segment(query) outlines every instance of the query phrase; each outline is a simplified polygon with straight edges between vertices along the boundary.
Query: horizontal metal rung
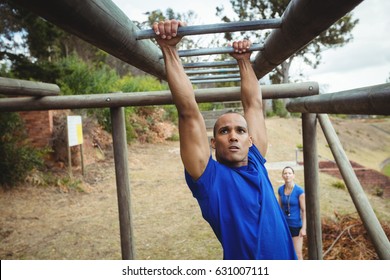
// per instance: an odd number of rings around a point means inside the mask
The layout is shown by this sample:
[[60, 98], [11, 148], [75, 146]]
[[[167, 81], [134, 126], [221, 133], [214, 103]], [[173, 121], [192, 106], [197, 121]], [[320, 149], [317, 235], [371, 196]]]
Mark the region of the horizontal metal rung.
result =
[[[282, 23], [282, 19], [279, 18], [275, 19], [265, 19], [253, 21], [244, 21], [235, 22], [212, 24], [187, 26], [179, 27], [177, 35], [181, 36], [190, 35], [195, 35], [208, 34], [230, 32], [242, 31], [280, 28]], [[152, 28], [147, 30], [143, 30], [136, 32], [136, 36], [135, 36], [137, 40], [154, 38], [157, 36]]]
[[207, 62], [203, 62], [187, 63], [183, 64], [183, 67], [186, 68], [192, 68], [211, 67], [217, 67], [226, 66], [237, 65], [237, 61], [235, 60], [229, 60], [227, 61], [221, 61]]
[[[201, 49], [185, 50], [179, 50], [177, 54], [181, 57], [196, 56], [207, 55], [220, 54], [233, 53], [235, 48], [231, 47], [220, 47], [218, 48], [205, 48]], [[249, 51], [258, 51], [263, 49], [263, 45], [257, 44], [253, 44], [249, 49]], [[159, 59], [163, 58], [162, 54]]]
[[[203, 62], [187, 63], [183, 64], [184, 69], [185, 68], [193, 68], [212, 67], [217, 67], [230, 66], [237, 65], [237, 61], [235, 60], [224, 60], [226, 61], [221, 61]], [[251, 59], [251, 63], [253, 63], [255, 59]]]
[[202, 80], [197, 80], [190, 82], [193, 84], [206, 83], [210, 83], [227, 82], [236, 82], [242, 80], [239, 78], [232, 78], [228, 79], [218, 79]]
[[196, 76], [192, 76], [188, 78], [192, 81], [197, 80], [220, 79], [233, 78], [241, 77], [240, 76], [240, 74], [228, 74], [224, 75], [210, 75]]
[[222, 68], [218, 69], [212, 69], [194, 70], [187, 70], [186, 73], [188, 75], [204, 74], [219, 73], [223, 73], [238, 72], [239, 70], [239, 68]]

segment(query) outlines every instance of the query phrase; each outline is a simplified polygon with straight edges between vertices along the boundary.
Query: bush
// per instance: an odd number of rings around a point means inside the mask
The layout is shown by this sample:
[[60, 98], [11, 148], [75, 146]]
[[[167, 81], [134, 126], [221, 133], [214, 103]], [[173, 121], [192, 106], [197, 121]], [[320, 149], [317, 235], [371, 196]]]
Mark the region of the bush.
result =
[[0, 166], [1, 173], [0, 180], [0, 186], [12, 187], [23, 181], [31, 170], [38, 168], [43, 166], [43, 151], [36, 149], [29, 145], [25, 129], [22, 121], [17, 113], [0, 113], [0, 155], [1, 153]]
[[332, 183], [331, 186], [336, 188], [339, 189], [345, 190], [346, 188], [346, 187], [343, 181], [336, 181]]
[[285, 107], [283, 100], [278, 99], [274, 99], [273, 101], [272, 99], [272, 109], [274, 114], [280, 117], [284, 118], [288, 116], [288, 112]]

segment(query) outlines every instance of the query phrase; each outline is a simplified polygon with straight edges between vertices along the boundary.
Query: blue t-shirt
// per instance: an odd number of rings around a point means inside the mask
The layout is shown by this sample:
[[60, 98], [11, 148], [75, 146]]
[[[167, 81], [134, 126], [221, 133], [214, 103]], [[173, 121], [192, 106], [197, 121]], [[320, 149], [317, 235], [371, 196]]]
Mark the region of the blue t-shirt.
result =
[[198, 180], [193, 180], [189, 174], [185, 172], [186, 180], [189, 187], [200, 206], [204, 219], [209, 223], [223, 247], [224, 259], [254, 259], [273, 260], [296, 259], [295, 253], [289, 229], [274, 193], [271, 183], [264, 165], [265, 160], [254, 145], [249, 150], [247, 166], [232, 168], [217, 162], [211, 156], [204, 172]]
[[[284, 213], [287, 222], [290, 227], [295, 227], [297, 228], [302, 227], [301, 210], [300, 212], [299, 196], [304, 193], [304, 190], [299, 186], [295, 184], [290, 195], [285, 195], [284, 190], [285, 185], [280, 186], [278, 189], [278, 193], [281, 199], [282, 209]], [[287, 215], [286, 211], [287, 209], [290, 214], [291, 215]]]

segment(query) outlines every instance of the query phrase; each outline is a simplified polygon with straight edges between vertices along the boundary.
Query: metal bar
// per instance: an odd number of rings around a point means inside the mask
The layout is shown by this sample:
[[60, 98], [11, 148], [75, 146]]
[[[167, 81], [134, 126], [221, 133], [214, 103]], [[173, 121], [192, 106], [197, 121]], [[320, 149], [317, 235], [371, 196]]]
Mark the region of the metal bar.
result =
[[[202, 49], [184, 50], [179, 50], [178, 53], [179, 57], [198, 56], [205, 55], [222, 54], [233, 53], [235, 48], [231, 47], [220, 47], [218, 48], [206, 48]], [[257, 44], [253, 44], [249, 49], [249, 51], [258, 51], [263, 49], [263, 45]], [[162, 54], [159, 58], [163, 58]]]
[[228, 66], [237, 65], [237, 61], [235, 60], [230, 60], [226, 61], [222, 61], [204, 62], [187, 63], [183, 64], [184, 69], [185, 68], [192, 68], [211, 67], [215, 67]]
[[[159, 105], [173, 104], [170, 91], [153, 91], [151, 92], [119, 93], [104, 94], [76, 95], [35, 98], [31, 97], [9, 98], [0, 98], [0, 112], [48, 110], [57, 109], [105, 108], [114, 107]], [[303, 83], [299, 83], [272, 85], [262, 85], [263, 99], [279, 98], [288, 98], [318, 94], [319, 88], [318, 83], [312, 82], [307, 82]], [[195, 95], [197, 102], [240, 101], [240, 87], [223, 87], [225, 88], [195, 89]]]
[[166, 80], [166, 76], [164, 64], [159, 58], [161, 54], [161, 50], [151, 40], [138, 41], [135, 37], [136, 32], [140, 30], [111, 0], [90, 0], [86, 1], [64, 0], [49, 1], [45, 0], [14, 0], [14, 2], [35, 13], [66, 31], [75, 35], [97, 47], [126, 62], [160, 79]]
[[322, 249], [322, 233], [321, 228], [320, 205], [318, 160], [316, 135], [317, 119], [315, 114], [303, 113], [302, 118], [303, 152], [304, 160], [304, 172], [305, 192], [306, 214], [308, 246], [308, 258], [312, 260], [323, 260]]
[[194, 70], [187, 70], [186, 73], [188, 75], [204, 74], [217, 73], [226, 73], [235, 72], [239, 72], [239, 68], [222, 68], [218, 69], [212, 69]]
[[192, 76], [188, 78], [192, 81], [199, 80], [217, 79], [237, 78], [241, 77], [240, 76], [240, 74], [226, 74], [224, 75], [210, 75], [196, 76]]
[[324, 1], [302, 0], [289, 1], [289, 4], [282, 16], [282, 24], [280, 29], [274, 29], [266, 39], [264, 45], [264, 50], [256, 55], [254, 69], [256, 74], [259, 79], [264, 76], [287, 59], [309, 43], [334, 23], [356, 7], [356, 6], [364, 0], [330, 0]]
[[196, 80], [190, 81], [194, 84], [209, 83], [214, 83], [231, 82], [237, 82], [241, 80], [240, 78], [229, 78], [225, 79], [208, 79], [200, 80]]
[[0, 77], [0, 94], [6, 95], [21, 96], [52, 96], [60, 94], [60, 89], [57, 84], [53, 84], [31, 81], [23, 80], [7, 78]]
[[369, 202], [362, 187], [340, 142], [327, 114], [320, 114], [318, 116], [322, 129], [338, 166], [341, 174], [347, 187], [355, 206], [375, 248], [378, 255], [381, 259], [388, 260], [390, 259], [390, 243]]
[[134, 250], [131, 208], [130, 184], [128, 170], [128, 158], [125, 123], [124, 110], [123, 106], [118, 108], [111, 108], [112, 133], [114, 154], [115, 168], [117, 191], [119, 216], [120, 232], [122, 260], [131, 260], [135, 258]]
[[[234, 22], [214, 24], [201, 25], [185, 26], [179, 28], [177, 33], [179, 36], [208, 34], [241, 31], [256, 30], [267, 29], [280, 28], [282, 21], [279, 17], [275, 19], [265, 19], [253, 21], [241, 22]], [[156, 35], [152, 28], [147, 30], [142, 30], [137, 32], [136, 35], [137, 40], [155, 38]]]
[[327, 113], [331, 114], [335, 113], [348, 114], [386, 115], [390, 115], [390, 83], [378, 85], [334, 93], [327, 94], [323, 94], [316, 96], [298, 98], [290, 101], [286, 106], [287, 110], [291, 112], [299, 112], [304, 113], [308, 112], [315, 113]]

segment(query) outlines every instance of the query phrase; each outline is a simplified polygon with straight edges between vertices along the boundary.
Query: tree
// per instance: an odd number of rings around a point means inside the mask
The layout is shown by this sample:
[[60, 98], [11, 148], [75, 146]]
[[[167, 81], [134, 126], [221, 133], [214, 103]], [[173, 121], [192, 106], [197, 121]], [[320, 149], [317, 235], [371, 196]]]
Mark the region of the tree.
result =
[[[306, 64], [315, 69], [321, 63], [321, 52], [330, 48], [342, 47], [353, 39], [352, 31], [359, 19], [353, 19], [351, 12], [339, 20], [313, 40], [307, 45], [282, 63], [269, 73], [269, 78], [273, 84], [286, 83], [291, 82], [290, 71], [292, 63], [295, 58], [300, 58]], [[248, 21], [264, 19], [280, 18], [291, 0], [230, 0], [233, 10], [238, 18], [230, 18], [224, 14], [224, 6], [216, 7], [216, 15], [220, 17], [222, 21], [226, 22], [237, 21]], [[249, 38], [254, 42], [259, 41], [260, 43], [264, 42], [270, 31], [263, 32], [247, 31], [240, 34], [242, 39], [243, 36]], [[280, 112], [280, 105], [281, 101], [272, 99], [273, 108], [279, 108], [279, 115], [289, 115], [285, 108]], [[228, 40], [236, 39], [237, 35], [235, 34], [226, 33], [224, 37]], [[288, 98], [283, 101], [287, 102]]]
[[9, 0], [0, 0], [0, 54], [1, 70], [2, 76], [10, 76], [22, 79], [32, 79], [47, 82], [55, 83], [60, 70], [55, 68], [55, 63], [64, 58], [69, 57], [75, 54], [84, 61], [91, 65], [94, 64], [107, 64], [116, 69], [119, 74], [124, 75], [131, 71], [133, 67], [125, 63], [72, 34], [68, 33], [51, 23]]
[[[321, 63], [321, 52], [330, 48], [342, 47], [353, 39], [352, 31], [359, 19], [353, 19], [352, 14], [349, 13], [335, 23], [329, 28], [318, 36], [310, 43], [274, 69], [270, 74], [270, 78], [273, 83], [286, 83], [290, 81], [289, 71], [294, 58], [300, 58], [308, 65], [315, 68]], [[257, 1], [249, 0], [230, 0], [233, 10], [236, 14], [238, 18], [230, 18], [224, 14], [224, 6], [216, 7], [216, 15], [220, 17], [224, 22], [237, 21], [247, 21], [263, 19], [280, 18], [291, 0], [261, 0]], [[259, 33], [261, 32], [241, 32], [241, 36], [245, 35], [253, 40], [257, 40], [263, 43], [269, 32]], [[225, 38], [228, 40], [235, 38], [232, 34], [225, 34]]]

